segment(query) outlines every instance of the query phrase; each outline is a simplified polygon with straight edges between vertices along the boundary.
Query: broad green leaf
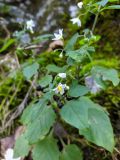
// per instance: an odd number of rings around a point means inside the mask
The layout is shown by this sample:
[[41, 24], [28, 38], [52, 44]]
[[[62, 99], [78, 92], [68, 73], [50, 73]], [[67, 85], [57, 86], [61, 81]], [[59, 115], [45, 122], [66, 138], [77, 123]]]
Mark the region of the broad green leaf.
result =
[[39, 68], [39, 64], [36, 62], [24, 68], [23, 69], [23, 73], [27, 80], [29, 80], [33, 77], [32, 76], [36, 74]]
[[60, 67], [59, 67], [53, 64], [48, 64], [50, 65], [46, 65], [48, 66], [46, 67], [49, 73], [51, 72], [56, 73], [60, 73], [65, 72], [65, 71], [67, 67], [68, 66]]
[[73, 97], [77, 97], [82, 96], [88, 93], [89, 91], [89, 90], [86, 86], [80, 85], [74, 81], [70, 87], [69, 92], [68, 91], [69, 96]]
[[103, 147], [109, 151], [112, 152], [114, 147], [114, 137], [112, 127], [109, 118], [107, 114], [102, 107], [95, 103], [90, 100], [90, 99], [86, 97], [82, 97], [78, 99], [80, 100], [74, 100], [67, 102], [64, 106], [61, 111], [61, 116], [66, 122], [75, 127], [78, 128], [81, 135], [85, 136], [86, 139], [94, 143], [99, 146]]
[[30, 104], [24, 111], [22, 117], [21, 116], [21, 121], [24, 125], [28, 125], [28, 124], [33, 122], [37, 117], [38, 119], [38, 117], [42, 111], [45, 106], [44, 101], [40, 100], [39, 102]]
[[30, 147], [26, 138], [24, 134], [19, 137], [18, 138], [16, 141], [14, 149], [14, 157], [18, 158], [16, 157], [22, 157], [23, 158], [28, 155], [30, 148]]
[[78, 100], [70, 100], [72, 101], [68, 101], [64, 106], [61, 111], [61, 115], [62, 119], [64, 119], [66, 122], [75, 127], [78, 129], [83, 129], [89, 127], [88, 120], [88, 112], [89, 104], [86, 100], [86, 103], [82, 102]]
[[61, 160], [83, 160], [83, 157], [82, 152], [75, 144], [71, 144], [67, 146], [66, 145], [62, 152], [60, 159]]
[[[113, 131], [111, 126], [110, 121], [107, 115], [104, 111], [99, 110], [96, 108], [97, 109], [89, 109], [88, 112], [88, 116], [89, 128], [83, 129], [85, 130], [79, 130], [80, 134], [84, 135], [87, 140], [90, 141], [95, 144], [99, 146], [103, 147], [108, 150], [108, 151], [113, 152], [115, 142], [114, 144], [114, 138]], [[97, 107], [97, 105], [95, 106]]]
[[52, 97], [53, 99], [54, 92], [53, 92], [49, 91], [51, 92], [46, 92], [43, 97], [44, 100], [47, 101], [51, 101]]
[[70, 57], [68, 57], [67, 59], [67, 63], [70, 67], [71, 66], [75, 64], [75, 60], [74, 60]]
[[78, 62], [80, 62], [87, 56], [88, 52], [84, 50], [76, 50], [74, 51], [68, 51], [67, 54], [69, 57]]
[[56, 116], [52, 108], [47, 106], [44, 106], [44, 107], [41, 112], [40, 112], [38, 117], [30, 124], [28, 125], [26, 134], [27, 136], [27, 138], [30, 144], [35, 143], [39, 140], [43, 138], [49, 131], [53, 124], [55, 120]]
[[67, 43], [64, 49], [67, 51], [68, 50], [73, 50], [74, 48], [74, 46], [78, 38], [79, 37], [81, 36], [77, 33], [72, 36], [72, 37]]
[[36, 144], [33, 150], [32, 156], [33, 154], [33, 160], [59, 160], [59, 154], [60, 156], [59, 151], [57, 145], [57, 143], [55, 139], [51, 137], [46, 137], [46, 138]]
[[89, 45], [85, 45], [80, 48], [80, 49], [72, 51], [67, 51], [66, 54], [68, 56], [74, 60], [78, 62], [80, 62], [89, 55], [89, 53], [95, 52], [94, 47], [88, 46]]
[[49, 85], [52, 81], [52, 76], [50, 75], [46, 75], [46, 76], [40, 79], [38, 83], [39, 83], [40, 86], [45, 87]]
[[5, 42], [3, 46], [0, 50], [0, 53], [8, 49], [8, 47], [9, 47], [13, 44], [15, 43], [15, 39], [10, 39], [6, 41]]
[[107, 81], [107, 80], [112, 82], [114, 86], [117, 86], [119, 83], [119, 79], [117, 71], [115, 69], [111, 69], [99, 66], [95, 66], [92, 70], [93, 71], [91, 71], [93, 75], [95, 78], [98, 77], [102, 78], [103, 81]]

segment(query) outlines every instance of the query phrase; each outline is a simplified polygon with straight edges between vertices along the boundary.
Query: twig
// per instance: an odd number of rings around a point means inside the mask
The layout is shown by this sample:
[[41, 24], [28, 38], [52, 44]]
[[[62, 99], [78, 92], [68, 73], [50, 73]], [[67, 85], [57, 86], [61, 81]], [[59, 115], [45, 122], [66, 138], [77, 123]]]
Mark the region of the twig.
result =
[[36, 49], [42, 48], [43, 45], [29, 45], [31, 46], [27, 46], [23, 49], [27, 50]]
[[116, 148], [113, 149], [120, 155], [120, 151]]

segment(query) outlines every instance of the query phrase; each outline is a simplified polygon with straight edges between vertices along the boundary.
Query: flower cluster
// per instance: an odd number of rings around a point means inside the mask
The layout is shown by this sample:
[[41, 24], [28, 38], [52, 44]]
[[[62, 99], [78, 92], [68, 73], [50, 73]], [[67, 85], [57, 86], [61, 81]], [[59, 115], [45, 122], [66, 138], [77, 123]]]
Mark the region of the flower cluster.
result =
[[[55, 89], [54, 87], [53, 91], [56, 93], [54, 94], [59, 94], [63, 95], [67, 89], [68, 90], [69, 90], [69, 86], [68, 86], [65, 84], [59, 83]], [[66, 77], [66, 73], [59, 73], [58, 76], [59, 77], [62, 79], [65, 79]]]
[[[81, 26], [81, 21], [79, 17], [74, 17], [76, 18], [73, 18], [70, 20], [73, 24], [77, 24], [80, 28]], [[76, 5], [80, 8], [78, 9], [82, 9], [83, 5], [83, 2], [80, 2]]]
[[[58, 33], [54, 33], [54, 37], [55, 38], [51, 39], [55, 41], [63, 39], [63, 29], [59, 29]], [[69, 20], [74, 24], [77, 24], [80, 28], [81, 26], [81, 21], [79, 17], [75, 17]], [[82, 9], [83, 5], [83, 2], [80, 2], [76, 5], [80, 8], [78, 9]], [[31, 30], [32, 27], [30, 25], [30, 28], [28, 24], [28, 28]], [[62, 59], [62, 54], [60, 56]]]

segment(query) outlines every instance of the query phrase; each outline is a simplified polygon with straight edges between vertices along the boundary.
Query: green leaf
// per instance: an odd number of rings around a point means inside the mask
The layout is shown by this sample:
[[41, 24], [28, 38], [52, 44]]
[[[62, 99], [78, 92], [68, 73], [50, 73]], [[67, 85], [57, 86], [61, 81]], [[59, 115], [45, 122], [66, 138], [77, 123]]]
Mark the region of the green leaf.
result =
[[72, 51], [68, 51], [66, 52], [67, 56], [68, 56], [74, 60], [78, 62], [80, 62], [89, 55], [89, 53], [95, 52], [94, 47], [88, 46], [89, 45], [85, 45], [80, 48], [80, 49]]
[[75, 64], [75, 60], [74, 60], [70, 57], [68, 57], [67, 59], [67, 63], [70, 67], [71, 66]]
[[23, 68], [23, 73], [27, 80], [29, 80], [33, 77], [32, 76], [36, 74], [39, 68], [39, 64], [36, 62], [28, 66]]
[[102, 11], [108, 9], [120, 9], [120, 5], [112, 5], [110, 6], [104, 7], [104, 8], [100, 10]]
[[78, 62], [80, 62], [85, 58], [88, 53], [87, 51], [79, 49], [79, 50], [72, 51], [68, 51], [67, 54], [69, 57]]
[[40, 102], [30, 104], [24, 111], [22, 117], [21, 116], [21, 121], [24, 125], [28, 125], [28, 124], [33, 122], [39, 115], [42, 111], [45, 106], [44, 101], [42, 100], [38, 101]]
[[119, 79], [117, 71], [114, 69], [109, 69], [104, 67], [98, 66], [96, 66], [92, 68], [92, 71], [91, 71], [94, 77], [98, 77], [102, 78], [103, 81], [106, 81], [107, 80], [112, 82], [114, 86], [117, 86], [119, 83]]
[[19, 137], [18, 138], [16, 141], [14, 149], [14, 157], [18, 158], [16, 157], [22, 157], [23, 158], [28, 155], [30, 148], [30, 147], [26, 138], [24, 134]]
[[48, 66], [46, 67], [49, 73], [51, 72], [56, 73], [60, 73], [65, 72], [65, 71], [67, 67], [68, 66], [60, 67], [59, 67], [53, 64], [48, 64], [50, 65], [46, 65]]
[[62, 120], [63, 118], [66, 122], [75, 127], [78, 128], [81, 135], [85, 136], [86, 139], [94, 143], [99, 146], [103, 147], [109, 151], [112, 152], [114, 147], [114, 137], [112, 127], [109, 118], [107, 114], [102, 107], [97, 104], [93, 103], [89, 98], [85, 97], [82, 97], [78, 99], [80, 100], [73, 100], [66, 103], [62, 109], [61, 112]]
[[89, 90], [86, 86], [80, 85], [76, 82], [74, 81], [70, 87], [69, 92], [68, 91], [69, 96], [73, 97], [77, 97], [82, 96], [88, 93], [89, 91]]
[[56, 141], [54, 138], [50, 137], [46, 137], [45, 139], [36, 144], [33, 150], [32, 156], [33, 154], [33, 160], [59, 160], [59, 152]]
[[43, 138], [49, 131], [53, 124], [55, 120], [56, 116], [52, 108], [47, 106], [44, 106], [42, 110], [41, 111], [40, 113], [39, 111], [39, 116], [37, 117], [36, 118], [32, 123], [28, 125], [26, 134], [27, 136], [27, 138], [30, 144], [31, 142], [31, 144], [35, 143], [39, 140]]
[[[97, 109], [89, 109], [88, 112], [88, 116], [89, 128], [83, 129], [85, 130], [79, 130], [80, 134], [84, 135], [87, 140], [90, 141], [95, 144], [99, 146], [103, 147], [108, 150], [108, 151], [113, 152], [115, 142], [114, 144], [114, 138], [113, 131], [111, 126], [110, 121], [107, 115], [104, 111], [99, 110], [96, 108]], [[95, 106], [97, 107], [97, 105]]]
[[10, 39], [6, 41], [5, 42], [3, 46], [0, 50], [0, 53], [3, 52], [8, 49], [11, 45], [15, 43], [15, 39]]
[[88, 120], [88, 109], [89, 105], [86, 101], [86, 103], [82, 103], [81, 101], [75, 100], [70, 100], [72, 101], [68, 101], [64, 106], [61, 111], [62, 120], [63, 118], [66, 122], [75, 127], [78, 129], [83, 129], [89, 127]]
[[60, 160], [83, 160], [82, 152], [75, 144], [71, 144], [67, 146], [65, 146], [64, 150], [63, 150], [61, 155]]
[[45, 87], [49, 85], [52, 81], [52, 76], [50, 75], [46, 75], [45, 77], [41, 78], [42, 79], [38, 81], [40, 82], [38, 82], [40, 86]]
[[66, 50], [73, 50], [74, 48], [74, 46], [78, 38], [79, 37], [81, 36], [77, 33], [72, 36], [72, 37], [67, 43], [64, 49], [64, 50], [68, 51]]

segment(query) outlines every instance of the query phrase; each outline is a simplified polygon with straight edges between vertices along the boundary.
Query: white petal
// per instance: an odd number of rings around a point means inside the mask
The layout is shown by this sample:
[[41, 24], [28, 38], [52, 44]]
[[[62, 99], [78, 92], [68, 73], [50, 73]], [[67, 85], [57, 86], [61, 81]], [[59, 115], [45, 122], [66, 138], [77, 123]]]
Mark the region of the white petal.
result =
[[58, 40], [62, 39], [63, 35], [63, 29], [59, 29], [59, 33], [54, 33], [55, 38], [51, 39], [54, 40]]
[[55, 34], [54, 32], [54, 36], [57, 37], [60, 35], [56, 33]]
[[61, 96], [62, 95], [65, 93], [64, 88], [60, 91]]
[[62, 37], [63, 35], [63, 29], [59, 29], [59, 33]]
[[66, 85], [66, 88], [68, 91], [70, 87]]
[[66, 78], [66, 73], [59, 73], [58, 76], [62, 78]]
[[5, 160], [12, 160], [13, 158], [13, 149], [9, 148], [6, 152], [4, 158], [5, 156]]
[[81, 26], [81, 20], [77, 17], [70, 20], [70, 22], [71, 20], [73, 24], [78, 24], [76, 25]]
[[80, 9], [82, 8], [83, 4], [83, 2], [80, 2], [77, 4]]
[[81, 26], [81, 23], [80, 18], [78, 22], [77, 21], [78, 26]]

